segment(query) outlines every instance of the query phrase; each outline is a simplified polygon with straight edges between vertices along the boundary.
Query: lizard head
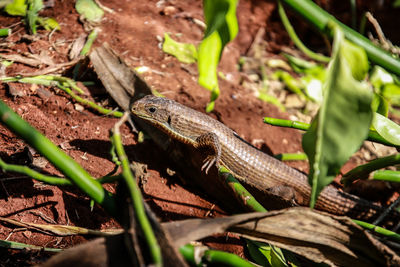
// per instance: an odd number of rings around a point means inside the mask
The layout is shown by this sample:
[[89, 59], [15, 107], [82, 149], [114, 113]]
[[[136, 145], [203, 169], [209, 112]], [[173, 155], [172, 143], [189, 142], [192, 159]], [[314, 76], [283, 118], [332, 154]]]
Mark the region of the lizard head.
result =
[[136, 101], [131, 105], [130, 110], [134, 115], [147, 121], [157, 126], [161, 126], [168, 127], [170, 123], [170, 111], [167, 109], [171, 106], [170, 103], [174, 101], [165, 98], [157, 97], [153, 95], [148, 95]]

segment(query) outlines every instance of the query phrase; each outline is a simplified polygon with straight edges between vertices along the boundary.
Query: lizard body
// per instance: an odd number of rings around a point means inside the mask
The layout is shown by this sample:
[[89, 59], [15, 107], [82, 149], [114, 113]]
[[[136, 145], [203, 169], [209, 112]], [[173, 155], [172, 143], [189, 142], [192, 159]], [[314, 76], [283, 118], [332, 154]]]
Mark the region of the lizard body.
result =
[[[167, 133], [170, 137], [198, 148], [205, 147], [212, 150], [212, 154], [207, 157], [203, 166], [207, 171], [213, 165], [225, 167], [238, 179], [242, 182], [266, 193], [276, 195], [296, 205], [308, 206], [311, 190], [307, 177], [302, 173], [253, 147], [242, 139], [232, 130], [218, 121], [202, 113], [171, 100], [150, 95], [134, 102], [131, 107], [131, 113], [147, 121]], [[321, 192], [315, 205], [316, 209], [339, 215], [344, 215], [354, 218], [369, 220], [383, 211], [382, 207], [359, 197], [340, 191], [330, 184]]]

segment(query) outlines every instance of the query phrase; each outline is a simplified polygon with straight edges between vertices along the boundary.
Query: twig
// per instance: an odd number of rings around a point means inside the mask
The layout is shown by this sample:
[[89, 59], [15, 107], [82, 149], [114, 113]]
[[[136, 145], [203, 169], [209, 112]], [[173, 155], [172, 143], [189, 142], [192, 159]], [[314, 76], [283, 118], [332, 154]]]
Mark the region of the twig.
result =
[[383, 48], [388, 49], [392, 46], [388, 43], [382, 30], [378, 22], [373, 16], [370, 12], [366, 12], [365, 15], [369, 21], [373, 26], [374, 27], [379, 39], [379, 41], [382, 45]]

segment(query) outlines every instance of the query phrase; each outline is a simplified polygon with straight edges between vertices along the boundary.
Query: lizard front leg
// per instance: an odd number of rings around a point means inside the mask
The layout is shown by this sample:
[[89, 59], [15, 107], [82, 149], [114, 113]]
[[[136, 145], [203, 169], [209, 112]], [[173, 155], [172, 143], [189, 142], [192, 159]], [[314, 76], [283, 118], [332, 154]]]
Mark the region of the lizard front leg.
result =
[[195, 147], [198, 148], [205, 148], [210, 149], [212, 154], [209, 155], [205, 158], [204, 163], [201, 169], [202, 170], [206, 169], [205, 170], [206, 175], [207, 173], [210, 168], [214, 163], [218, 168], [221, 155], [221, 146], [218, 137], [215, 133], [210, 132], [201, 135], [196, 138], [196, 143]]

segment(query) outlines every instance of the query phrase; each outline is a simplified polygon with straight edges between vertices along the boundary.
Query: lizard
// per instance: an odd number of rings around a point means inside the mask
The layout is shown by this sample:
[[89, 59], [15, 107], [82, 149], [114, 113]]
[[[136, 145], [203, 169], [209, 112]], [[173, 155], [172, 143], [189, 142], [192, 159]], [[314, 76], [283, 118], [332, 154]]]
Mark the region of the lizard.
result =
[[[249, 144], [236, 133], [222, 123], [205, 114], [192, 109], [172, 100], [152, 95], [148, 95], [130, 104], [130, 112], [165, 132], [168, 136], [186, 144], [190, 145], [197, 149], [206, 148], [212, 152], [205, 159], [202, 168], [206, 173], [214, 165], [218, 167], [223, 166], [241, 182], [267, 194], [282, 198], [293, 206], [309, 206], [310, 202], [311, 187], [305, 174], [266, 154]], [[382, 206], [348, 193], [339, 190], [332, 185], [328, 185], [321, 192], [315, 204], [316, 209], [337, 215], [348, 216], [352, 218], [370, 220], [377, 216], [384, 210]]]

